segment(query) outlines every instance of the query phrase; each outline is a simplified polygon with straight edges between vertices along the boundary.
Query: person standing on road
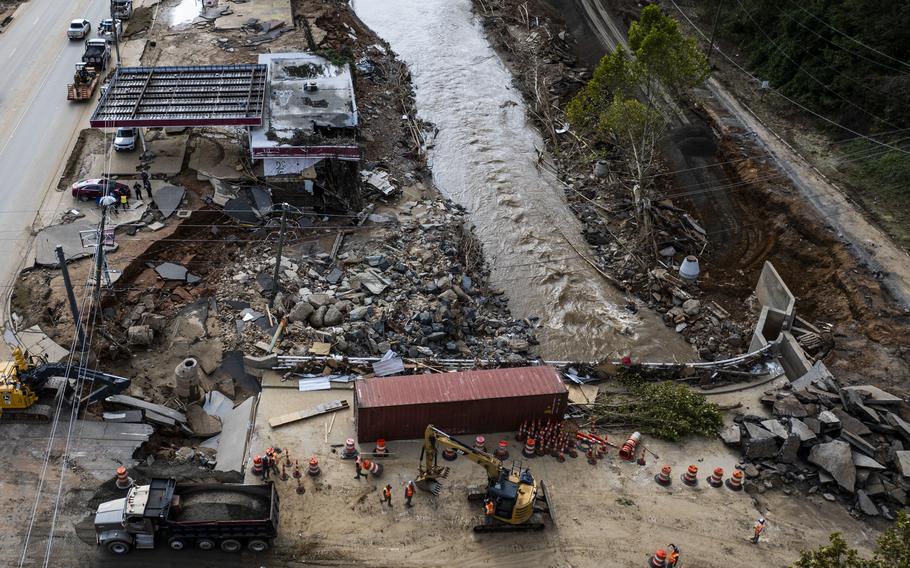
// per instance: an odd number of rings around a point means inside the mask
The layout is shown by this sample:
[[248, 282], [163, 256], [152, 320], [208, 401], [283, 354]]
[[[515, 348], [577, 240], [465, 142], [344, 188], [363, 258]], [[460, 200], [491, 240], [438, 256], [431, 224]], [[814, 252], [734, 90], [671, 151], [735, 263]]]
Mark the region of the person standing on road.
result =
[[409, 508], [413, 506], [411, 502], [414, 494], [415, 485], [413, 481], [408, 481], [405, 490], [405, 505]]
[[120, 204], [125, 213], [128, 208], [128, 199], [127, 195], [128, 189], [125, 189], [120, 195]]
[[133, 186], [133, 192], [135, 196], [135, 198], [139, 200], [139, 201], [143, 201], [142, 194], [141, 189], [142, 191], [142, 187], [139, 182], [135, 182]]
[[387, 484], [383, 491], [383, 500], [387, 503], [390, 508], [393, 506], [392, 501], [392, 496], [391, 485]]
[[149, 175], [147, 170], [143, 170], [141, 174], [141, 179], [147, 195], [150, 200], [152, 199], [152, 191], [150, 179]]
[[670, 552], [667, 559], [667, 568], [677, 568], [679, 563], [680, 555], [680, 551], [678, 547], [674, 544], [669, 545]]
[[753, 528], [754, 534], [751, 540], [752, 544], [757, 544], [766, 527], [766, 523], [764, 518], [759, 518], [755, 524]]
[[267, 481], [270, 476], [272, 465], [272, 459], [268, 453], [262, 456], [262, 467], [263, 465], [262, 474], [262, 480]]

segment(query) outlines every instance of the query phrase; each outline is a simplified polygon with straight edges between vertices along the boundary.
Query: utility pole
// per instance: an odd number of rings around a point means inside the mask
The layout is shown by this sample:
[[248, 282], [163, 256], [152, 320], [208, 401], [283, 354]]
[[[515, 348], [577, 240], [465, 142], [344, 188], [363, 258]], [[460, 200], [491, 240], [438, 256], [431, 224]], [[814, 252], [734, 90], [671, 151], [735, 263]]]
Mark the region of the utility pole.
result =
[[105, 253], [104, 249], [106, 217], [109, 207], [115, 203], [116, 196], [106, 195], [101, 198], [100, 203], [102, 213], [99, 227], [95, 271], [95, 290], [97, 294], [96, 305], [100, 315], [101, 312], [101, 281], [105, 263]]
[[285, 241], [287, 225], [287, 215], [288, 203], [281, 203], [282, 212], [279, 238], [275, 263], [275, 268], [273, 276], [273, 287], [270, 294], [269, 308], [273, 308], [274, 304], [279, 288], [281, 262], [283, 246]]
[[67, 266], [64, 253], [62, 246], [58, 244], [55, 250], [61, 270], [64, 282], [65, 289], [68, 297], [70, 308], [74, 321], [76, 331], [81, 349], [85, 349], [85, 338], [80, 317], [78, 311], [78, 307]]
[[709, 45], [706, 52], [706, 58], [709, 64], [713, 49], [716, 32], [718, 26], [719, 18], [724, 2], [724, 0], [719, 0], [717, 8], [714, 16], [711, 35], [710, 38]]
[[117, 60], [117, 64], [115, 67], [120, 65], [121, 61], [120, 53], [119, 48], [119, 35], [117, 31], [117, 20], [115, 17], [114, 0], [111, 0], [110, 4], [110, 8], [112, 24], [112, 28], [115, 50]]

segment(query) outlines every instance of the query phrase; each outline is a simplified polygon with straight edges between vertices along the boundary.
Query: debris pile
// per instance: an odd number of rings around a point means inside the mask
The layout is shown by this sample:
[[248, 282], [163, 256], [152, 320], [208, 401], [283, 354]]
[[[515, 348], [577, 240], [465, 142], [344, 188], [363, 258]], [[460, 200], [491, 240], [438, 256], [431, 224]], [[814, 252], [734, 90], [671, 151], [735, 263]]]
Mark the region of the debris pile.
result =
[[282, 259], [279, 274], [279, 288], [273, 308], [266, 310], [266, 299], [273, 291], [274, 258], [266, 247], [245, 251], [207, 285], [218, 291], [219, 319], [225, 330], [237, 330], [223, 335], [236, 338], [233, 346], [254, 354], [258, 347], [271, 353], [269, 342], [275, 337], [281, 318], [287, 318], [276, 352], [298, 355], [310, 353], [315, 344], [330, 344], [333, 352], [348, 355], [382, 355], [393, 349], [411, 358], [445, 355], [523, 361], [536, 341], [532, 322], [510, 319], [503, 296], [483, 286], [486, 276], [477, 246], [463, 228], [463, 212], [446, 201], [430, 200], [404, 203], [397, 214], [370, 215], [370, 240], [351, 239], [338, 257], [329, 252], [295, 254], [292, 247]]
[[[726, 444], [741, 447], [746, 464], [743, 469], [759, 492], [778, 485], [807, 484], [809, 494], [821, 491], [825, 499], [834, 501], [839, 495], [852, 504], [854, 513], [894, 520], [894, 510], [908, 505], [910, 465], [910, 415], [910, 405], [900, 398], [871, 385], [840, 387], [822, 362], [817, 362], [805, 375], [779, 390], [767, 392], [761, 401], [771, 409], [772, 419], [749, 415], [736, 417], [735, 423], [721, 434]], [[792, 490], [785, 487], [784, 492], [789, 494]]]

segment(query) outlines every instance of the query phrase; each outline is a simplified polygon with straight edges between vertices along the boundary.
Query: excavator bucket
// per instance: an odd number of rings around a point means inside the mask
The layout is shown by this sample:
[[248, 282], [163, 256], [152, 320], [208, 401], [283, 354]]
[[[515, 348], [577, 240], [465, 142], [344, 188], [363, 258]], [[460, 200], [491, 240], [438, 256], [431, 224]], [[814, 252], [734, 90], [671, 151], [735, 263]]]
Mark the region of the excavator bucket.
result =
[[416, 486], [422, 490], [426, 491], [432, 494], [437, 497], [442, 488], [442, 483], [435, 479], [429, 478], [419, 479], [415, 482]]

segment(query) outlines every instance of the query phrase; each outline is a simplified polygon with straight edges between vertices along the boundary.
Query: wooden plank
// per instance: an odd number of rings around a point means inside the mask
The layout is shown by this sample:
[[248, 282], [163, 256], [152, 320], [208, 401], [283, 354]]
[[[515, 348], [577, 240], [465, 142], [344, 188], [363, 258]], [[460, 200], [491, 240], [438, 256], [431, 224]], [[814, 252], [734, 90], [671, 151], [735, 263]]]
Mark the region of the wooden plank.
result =
[[268, 419], [270, 427], [275, 428], [294, 422], [332, 412], [349, 408], [349, 403], [345, 400], [337, 400], [321, 404], [311, 408], [270, 418]]

